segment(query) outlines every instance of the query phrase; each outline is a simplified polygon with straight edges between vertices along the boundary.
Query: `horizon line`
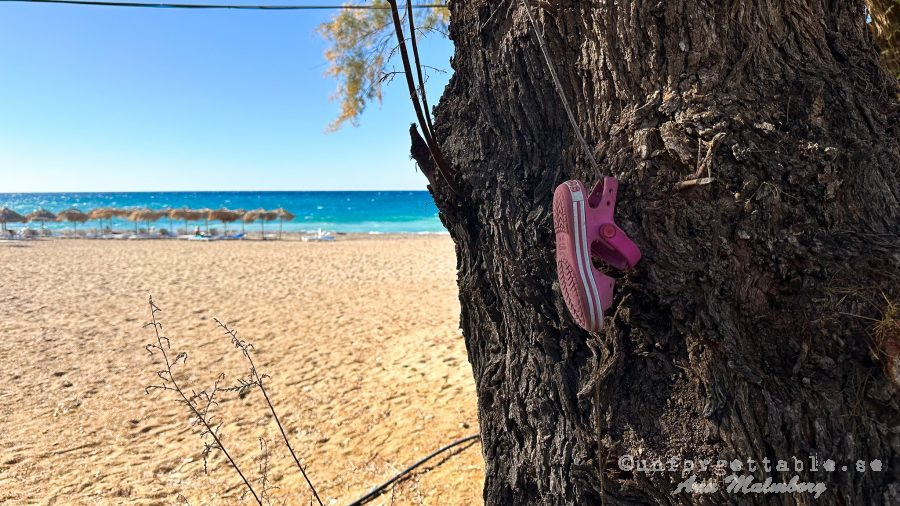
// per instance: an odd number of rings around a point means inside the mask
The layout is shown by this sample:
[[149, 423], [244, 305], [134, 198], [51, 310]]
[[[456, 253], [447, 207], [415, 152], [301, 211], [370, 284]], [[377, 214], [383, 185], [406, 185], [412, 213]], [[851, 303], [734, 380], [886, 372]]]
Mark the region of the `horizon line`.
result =
[[0, 195], [43, 194], [96, 194], [129, 193], [149, 194], [154, 193], [316, 193], [357, 192], [431, 192], [426, 188], [421, 189], [340, 189], [288, 190], [137, 190], [133, 191], [127, 190], [114, 190], [66, 191], [0, 191]]

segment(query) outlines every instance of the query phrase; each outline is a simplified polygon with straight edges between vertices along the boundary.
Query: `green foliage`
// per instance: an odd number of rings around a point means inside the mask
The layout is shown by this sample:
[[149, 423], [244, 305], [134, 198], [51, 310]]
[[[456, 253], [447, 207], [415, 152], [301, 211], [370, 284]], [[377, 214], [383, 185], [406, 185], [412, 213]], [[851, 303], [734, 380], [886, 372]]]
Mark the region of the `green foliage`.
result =
[[[329, 64], [326, 74], [334, 77], [338, 82], [338, 88], [330, 98], [341, 102], [340, 114], [328, 127], [328, 131], [335, 131], [346, 123], [357, 126], [361, 115], [368, 104], [374, 100], [380, 102], [382, 97], [382, 84], [398, 73], [390, 69], [391, 59], [397, 51], [397, 44], [390, 9], [369, 9], [365, 10], [341, 10], [329, 21], [320, 25], [318, 31], [331, 44], [324, 54]], [[449, 18], [449, 9], [441, 8], [419, 9], [414, 12], [418, 38], [422, 38], [423, 34], [438, 32], [444, 35]], [[388, 7], [387, 0], [374, 0], [367, 4], [377, 7]], [[401, 8], [406, 36], [409, 37], [405, 11]]]

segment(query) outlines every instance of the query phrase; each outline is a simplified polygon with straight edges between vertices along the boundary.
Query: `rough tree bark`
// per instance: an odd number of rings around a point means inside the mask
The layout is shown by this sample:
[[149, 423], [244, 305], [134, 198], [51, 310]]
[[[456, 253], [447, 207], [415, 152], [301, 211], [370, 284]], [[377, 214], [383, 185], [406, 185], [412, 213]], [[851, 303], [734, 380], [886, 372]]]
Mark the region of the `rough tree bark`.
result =
[[[829, 489], [816, 501], [827, 504], [897, 504], [900, 499], [900, 404], [897, 348], [872, 339], [872, 319], [881, 318], [887, 299], [900, 300], [900, 151], [896, 81], [879, 66], [861, 1], [542, 1], [535, 8], [567, 95], [604, 171], [621, 179], [617, 219], [645, 254], [636, 271], [621, 277], [603, 335], [589, 335], [575, 326], [565, 308], [556, 281], [551, 202], [553, 187], [571, 177], [593, 182], [603, 175], [589, 168], [569, 125], [519, 0], [451, 2], [451, 37], [455, 43], [454, 74], [436, 110], [436, 137], [458, 174], [461, 196], [452, 195], [437, 179], [431, 188], [457, 249], [462, 326], [476, 382], [486, 470], [484, 497], [487, 504], [601, 504], [664, 503], [811, 503], [810, 494], [673, 494], [682, 473], [623, 472], [616, 461], [627, 453], [639, 459], [767, 459], [830, 458], [838, 464], [835, 473], [740, 473], [778, 482], [797, 474], [806, 481], [824, 481]], [[676, 182], [690, 178], [701, 164], [716, 180], [711, 184], [675, 191]], [[883, 471], [855, 472], [857, 460], [881, 460]], [[416, 157], [426, 169], [430, 162], [420, 148]]]

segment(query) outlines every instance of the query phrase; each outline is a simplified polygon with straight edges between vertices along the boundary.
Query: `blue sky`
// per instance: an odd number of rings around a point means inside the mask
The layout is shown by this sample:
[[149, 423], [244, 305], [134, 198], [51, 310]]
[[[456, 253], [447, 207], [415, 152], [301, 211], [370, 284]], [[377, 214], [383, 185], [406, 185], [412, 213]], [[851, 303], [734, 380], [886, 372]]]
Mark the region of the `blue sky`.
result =
[[[425, 180], [408, 157], [408, 126], [415, 118], [404, 81], [397, 79], [385, 89], [383, 105], [372, 104], [363, 115], [361, 127], [347, 126], [335, 133], [325, 134], [326, 125], [336, 117], [339, 104], [328, 100], [337, 84], [325, 75], [324, 41], [314, 32], [319, 23], [334, 14], [328, 11], [261, 11], [142, 9], [10, 3], [0, 3], [0, 192], [223, 190], [354, 190], [425, 189]], [[431, 103], [436, 103], [448, 78], [452, 43], [434, 36], [421, 47], [426, 64], [448, 69], [445, 75], [433, 75], [427, 86]]]

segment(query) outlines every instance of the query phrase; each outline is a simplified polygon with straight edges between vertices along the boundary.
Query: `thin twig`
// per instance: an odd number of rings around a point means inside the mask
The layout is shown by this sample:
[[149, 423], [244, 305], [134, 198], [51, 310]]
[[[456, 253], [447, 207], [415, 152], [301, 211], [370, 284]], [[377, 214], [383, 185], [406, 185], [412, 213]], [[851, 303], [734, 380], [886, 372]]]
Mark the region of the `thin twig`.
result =
[[[403, 32], [402, 24], [396, 0], [388, 0], [397, 37], [403, 65], [411, 100], [421, 129], [431, 155], [435, 162], [441, 175], [453, 193], [459, 197], [459, 192], [451, 171], [448, 164], [435, 140], [428, 129], [428, 124], [426, 120], [417, 94]], [[414, 38], [414, 33], [410, 35]]]
[[[698, 143], [697, 168], [691, 179], [677, 182], [674, 187], [676, 191], [686, 188], [709, 184], [716, 180], [712, 177], [713, 156], [716, 148], [726, 134], [723, 132], [718, 132], [708, 144], [707, 153], [701, 161], [700, 154], [702, 143], [698, 138]], [[703, 172], [707, 174], [703, 178]]]
[[703, 178], [699, 178], [686, 180], [677, 182], [674, 187], [677, 190], [679, 190], [691, 187], [705, 185], [714, 182], [714, 178], [705, 177]]
[[260, 454], [260, 471], [261, 497], [265, 500], [267, 505], [271, 505], [272, 503], [270, 495], [270, 491], [280, 487], [274, 487], [269, 484], [269, 454], [267, 441], [262, 437], [259, 438], [261, 456]]
[[[166, 351], [171, 346], [168, 338], [160, 334], [161, 324], [156, 318], [156, 313], [161, 311], [150, 295], [149, 302], [151, 313], [151, 321], [143, 327], [153, 325], [157, 341], [156, 345], [150, 344], [146, 347], [152, 353], [152, 349], [158, 349], [162, 354], [166, 369], [157, 373], [163, 381], [163, 385], [152, 385], [145, 390], [148, 392], [155, 389], [175, 391], [181, 397], [181, 401], [188, 407], [192, 415], [206, 428], [206, 432], [214, 439], [216, 447], [223, 452], [231, 465], [259, 505], [262, 506], [262, 502], [250, 483], [246, 478], [219, 438], [217, 432], [210, 424], [206, 414], [209, 408], [213, 403], [214, 389], [212, 395], [206, 395], [207, 405], [202, 414], [195, 405], [194, 400], [201, 396], [196, 395], [188, 398], [176, 380], [173, 373], [172, 368], [179, 360], [186, 360], [187, 355], [179, 352], [174, 361], [170, 361]], [[166, 384], [171, 382], [171, 386]]]
[[421, 65], [417, 46], [416, 35], [416, 30], [414, 22], [413, 7], [411, 1], [407, 1], [407, 8], [411, 39], [411, 43], [419, 86], [423, 109], [429, 133], [433, 138], [434, 129], [430, 112], [427, 100], [425, 87]]
[[319, 505], [324, 506], [315, 488], [298, 458], [291, 444], [284, 428], [281, 422], [264, 386], [264, 381], [265, 375], [260, 375], [252, 359], [251, 351], [253, 348], [252, 344], [246, 342], [239, 339], [235, 330], [231, 329], [219, 320], [215, 319], [216, 324], [223, 329], [231, 338], [233, 343], [242, 353], [250, 366], [250, 378], [253, 382], [246, 385], [249, 387], [255, 384], [263, 395], [271, 413], [281, 433], [283, 439], [289, 451], [302, 475], [306, 481]]

